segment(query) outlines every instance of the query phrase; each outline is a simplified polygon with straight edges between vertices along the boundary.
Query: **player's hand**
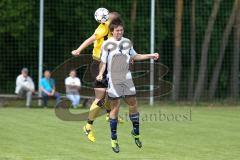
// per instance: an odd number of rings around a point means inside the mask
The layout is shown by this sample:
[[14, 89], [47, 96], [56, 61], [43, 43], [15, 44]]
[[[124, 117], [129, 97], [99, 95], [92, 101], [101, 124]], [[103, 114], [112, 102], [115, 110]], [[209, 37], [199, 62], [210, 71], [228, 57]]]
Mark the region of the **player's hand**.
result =
[[133, 66], [134, 62], [134, 59], [132, 58], [131, 57], [130, 62]]
[[76, 50], [74, 50], [71, 52], [73, 56], [79, 56], [80, 55], [80, 51]]
[[159, 54], [158, 53], [154, 53], [153, 56], [154, 61], [155, 60], [159, 59]]
[[102, 75], [98, 75], [96, 78], [97, 81], [102, 81], [103, 77]]

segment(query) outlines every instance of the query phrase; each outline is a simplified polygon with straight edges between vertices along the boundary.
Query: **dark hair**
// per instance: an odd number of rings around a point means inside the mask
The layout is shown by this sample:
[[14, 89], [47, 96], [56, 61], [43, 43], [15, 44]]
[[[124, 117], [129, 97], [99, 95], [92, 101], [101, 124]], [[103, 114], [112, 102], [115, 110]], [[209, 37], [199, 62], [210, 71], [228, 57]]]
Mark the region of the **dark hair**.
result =
[[110, 23], [109, 28], [110, 32], [113, 32], [115, 28], [118, 28], [116, 27], [120, 26], [124, 27], [122, 20], [119, 18], [115, 18], [117, 19], [113, 19]]
[[109, 13], [113, 15], [117, 18], [120, 18], [121, 16], [118, 12], [114, 11]]

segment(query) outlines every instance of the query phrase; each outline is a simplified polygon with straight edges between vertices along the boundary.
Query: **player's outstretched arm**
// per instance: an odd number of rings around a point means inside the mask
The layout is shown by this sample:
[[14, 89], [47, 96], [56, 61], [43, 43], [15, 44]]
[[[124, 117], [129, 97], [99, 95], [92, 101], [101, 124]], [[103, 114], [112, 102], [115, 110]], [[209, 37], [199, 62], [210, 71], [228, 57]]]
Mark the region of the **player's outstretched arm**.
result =
[[157, 53], [153, 53], [155, 54], [136, 54], [133, 58], [134, 61], [140, 61], [144, 60], [151, 59], [157, 60], [159, 58], [159, 54]]
[[79, 56], [82, 51], [90, 45], [93, 44], [93, 43], [96, 39], [96, 37], [94, 33], [93, 35], [84, 41], [78, 48], [78, 49], [72, 51], [72, 55], [77, 56]]
[[106, 68], [106, 63], [101, 62], [99, 66], [99, 74], [96, 78], [96, 80], [101, 81], [103, 77], [103, 74]]

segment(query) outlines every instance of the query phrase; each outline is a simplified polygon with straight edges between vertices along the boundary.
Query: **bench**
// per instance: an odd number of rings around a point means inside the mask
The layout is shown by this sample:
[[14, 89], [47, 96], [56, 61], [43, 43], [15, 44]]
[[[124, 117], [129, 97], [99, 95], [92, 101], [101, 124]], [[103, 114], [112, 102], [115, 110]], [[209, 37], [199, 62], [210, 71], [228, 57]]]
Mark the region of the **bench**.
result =
[[[23, 97], [21, 97], [15, 94], [0, 94], [0, 107], [4, 106], [5, 105], [7, 101], [12, 100], [25, 100], [25, 98]], [[81, 95], [81, 98], [83, 106], [85, 107], [89, 105], [88, 103], [92, 98], [93, 100], [93, 97]], [[37, 95], [39, 94], [35, 94], [32, 96], [32, 100], [39, 100], [43, 98]], [[61, 98], [66, 98], [66, 96], [64, 95], [62, 95]]]

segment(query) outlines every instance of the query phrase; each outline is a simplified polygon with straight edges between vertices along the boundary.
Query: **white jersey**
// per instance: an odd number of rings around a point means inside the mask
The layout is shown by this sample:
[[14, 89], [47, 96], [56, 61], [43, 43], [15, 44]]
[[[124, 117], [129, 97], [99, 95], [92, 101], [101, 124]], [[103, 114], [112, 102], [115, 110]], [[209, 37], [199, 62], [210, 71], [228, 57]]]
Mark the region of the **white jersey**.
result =
[[135, 56], [137, 54], [133, 48], [130, 40], [126, 38], [122, 37], [121, 40], [117, 41], [112, 36], [111, 38], [104, 42], [102, 46], [102, 51], [101, 60], [102, 62], [107, 64], [107, 75], [109, 84], [108, 89], [108, 94], [110, 98], [118, 98], [136, 94], [135, 88], [132, 80], [132, 76], [130, 70], [129, 71], [129, 66], [131, 59], [131, 57]]
[[131, 58], [137, 54], [133, 48], [130, 40], [126, 38], [122, 37], [121, 40], [117, 41], [112, 37], [103, 43], [102, 47], [102, 51], [101, 60], [103, 63], [107, 63], [107, 67], [108, 75], [109, 80], [112, 80], [116, 82], [116, 83], [121, 82], [122, 82], [128, 79], [132, 79], [131, 73], [129, 70], [129, 65]]

